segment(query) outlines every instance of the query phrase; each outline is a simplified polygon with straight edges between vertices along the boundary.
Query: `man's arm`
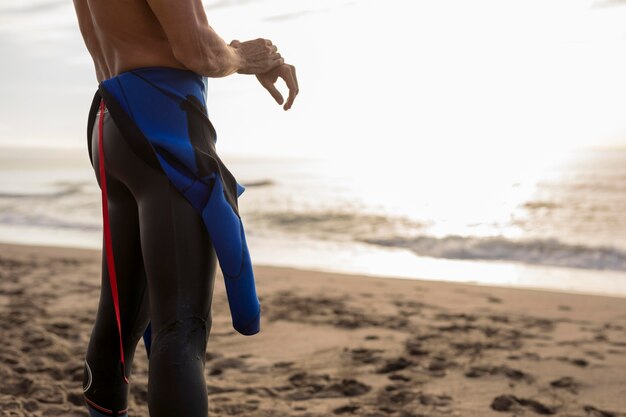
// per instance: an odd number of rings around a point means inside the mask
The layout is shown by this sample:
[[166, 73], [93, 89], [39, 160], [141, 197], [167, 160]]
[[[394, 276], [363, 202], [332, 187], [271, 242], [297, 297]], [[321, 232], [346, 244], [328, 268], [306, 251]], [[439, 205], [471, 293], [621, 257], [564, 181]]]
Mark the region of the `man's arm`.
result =
[[209, 26], [201, 0], [146, 0], [164, 30], [172, 48], [175, 58], [185, 66], [196, 73], [210, 77], [223, 77], [236, 72], [244, 74], [256, 74], [258, 79], [280, 105], [284, 99], [274, 85], [279, 77], [284, 79], [289, 89], [289, 96], [283, 108], [288, 111], [299, 91], [294, 66], [286, 64], [271, 41], [261, 38], [244, 42], [235, 40], [228, 44]]
[[172, 48], [175, 58], [186, 67], [199, 74], [210, 77], [223, 77], [237, 72], [251, 74], [261, 73], [284, 63], [276, 48], [270, 41], [262, 39], [240, 43], [234, 41], [232, 45], [227, 44], [209, 25], [201, 0], [146, 0], [164, 30]]

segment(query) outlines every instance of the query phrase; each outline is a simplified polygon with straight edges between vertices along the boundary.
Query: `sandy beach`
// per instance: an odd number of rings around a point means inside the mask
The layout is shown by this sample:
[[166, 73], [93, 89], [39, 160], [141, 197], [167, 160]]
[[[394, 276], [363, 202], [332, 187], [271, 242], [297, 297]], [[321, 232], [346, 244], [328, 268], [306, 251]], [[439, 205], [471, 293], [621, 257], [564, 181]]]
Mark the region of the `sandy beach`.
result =
[[[626, 416], [626, 299], [620, 298], [400, 279], [388, 279], [261, 266], [254, 267], [263, 312], [261, 333], [250, 337], [240, 335], [231, 327], [222, 275], [218, 272], [213, 303], [213, 323], [206, 355], [206, 371], [211, 415], [268, 416], [456, 416], [469, 417], [550, 415], [573, 417]], [[95, 250], [0, 244], [0, 324], [2, 328], [0, 392], [1, 416], [87, 416], [82, 400], [82, 361], [96, 310], [99, 288], [101, 252]], [[130, 416], [147, 416], [147, 361], [143, 344], [138, 344], [131, 381]]]

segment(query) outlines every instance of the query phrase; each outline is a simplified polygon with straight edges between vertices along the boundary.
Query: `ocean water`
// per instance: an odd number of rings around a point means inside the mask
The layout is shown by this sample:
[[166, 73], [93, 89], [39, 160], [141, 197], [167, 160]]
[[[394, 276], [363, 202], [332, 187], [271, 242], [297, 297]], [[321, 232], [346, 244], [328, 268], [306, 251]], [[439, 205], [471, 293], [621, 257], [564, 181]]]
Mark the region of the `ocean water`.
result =
[[[242, 75], [209, 80], [208, 112], [218, 131], [218, 151], [238, 180], [247, 187], [239, 202], [253, 262], [357, 273], [626, 295], [626, 112], [626, 37], [623, 30], [626, 6], [614, 1], [552, 0], [507, 1], [491, 0], [434, 2], [398, 0], [213, 0], [203, 2], [211, 25], [225, 40], [269, 37], [298, 72], [300, 94], [291, 110], [285, 113], [253, 79]], [[102, 237], [100, 192], [87, 156], [85, 129], [88, 108], [97, 85], [92, 63], [80, 36], [71, 2], [52, 0], [5, 0], [0, 3], [0, 54], [9, 65], [0, 65], [0, 241], [101, 248]]]
[[[260, 158], [225, 156], [225, 161], [246, 190], [240, 198], [240, 207], [254, 263], [280, 265], [369, 274], [535, 287], [601, 293], [624, 293], [626, 286], [626, 150], [580, 150], [563, 156], [561, 162], [542, 169], [543, 176], [529, 176], [527, 170], [494, 170], [492, 181], [472, 175], [438, 177], [448, 168], [443, 158], [439, 163], [439, 172], [428, 166], [404, 167], [401, 174], [388, 170], [386, 175], [355, 164], [348, 171], [341, 161], [315, 158]], [[0, 158], [0, 241], [100, 248], [102, 243], [101, 195], [86, 150], [29, 151], [3, 148]], [[460, 173], [471, 168], [457, 164], [452, 168]]]

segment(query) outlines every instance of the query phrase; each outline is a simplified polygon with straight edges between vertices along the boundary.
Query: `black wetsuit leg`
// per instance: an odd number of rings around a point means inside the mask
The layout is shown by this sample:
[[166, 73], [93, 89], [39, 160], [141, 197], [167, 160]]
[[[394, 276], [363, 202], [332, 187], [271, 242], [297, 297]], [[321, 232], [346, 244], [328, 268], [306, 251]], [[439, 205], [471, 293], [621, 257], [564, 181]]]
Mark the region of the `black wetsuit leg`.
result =
[[[130, 377], [135, 349], [150, 319], [152, 331], [152, 342], [149, 365], [148, 403], [151, 417], [207, 417], [208, 401], [204, 373], [206, 345], [212, 324], [211, 309], [217, 259], [211, 240], [200, 216], [163, 173], [151, 167], [134, 153], [109, 114], [105, 110], [103, 137], [113, 251], [116, 269], [126, 370], [126, 375]], [[119, 343], [105, 255], [103, 248], [101, 293], [97, 316], [87, 351], [83, 387], [88, 404], [104, 415], [122, 414], [127, 405], [129, 386], [124, 383], [120, 370]], [[91, 146], [95, 170], [99, 185], [98, 122], [94, 127]]]

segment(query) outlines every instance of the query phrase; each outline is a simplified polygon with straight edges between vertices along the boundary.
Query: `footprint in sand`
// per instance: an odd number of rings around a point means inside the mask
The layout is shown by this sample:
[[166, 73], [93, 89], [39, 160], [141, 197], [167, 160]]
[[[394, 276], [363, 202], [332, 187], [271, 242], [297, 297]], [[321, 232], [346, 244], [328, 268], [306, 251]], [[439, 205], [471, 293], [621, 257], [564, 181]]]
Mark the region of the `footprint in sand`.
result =
[[405, 349], [409, 355], [414, 356], [424, 356], [429, 355], [430, 351], [424, 348], [421, 340], [410, 339], [405, 342]]
[[592, 350], [587, 350], [583, 353], [587, 354], [587, 355], [599, 360], [603, 360], [605, 359], [605, 355], [603, 353]]
[[406, 382], [411, 381], [411, 378], [410, 377], [400, 373], [396, 374], [392, 374], [388, 376], [388, 379], [394, 381], [399, 381]]
[[356, 348], [348, 350], [348, 354], [353, 361], [363, 364], [371, 364], [379, 362], [383, 359], [378, 353], [384, 352], [384, 349]]
[[510, 323], [511, 319], [507, 316], [495, 315], [490, 315], [486, 317], [493, 322], [498, 323]]
[[290, 368], [296, 363], [292, 361], [278, 361], [280, 362], [275, 362], [273, 365], [273, 367], [282, 369], [285, 368]]
[[39, 410], [40, 406], [39, 402], [35, 400], [31, 399], [22, 402], [22, 406], [26, 411], [33, 412]]
[[[218, 403], [212, 402], [213, 407], [210, 407], [211, 414], [223, 416], [224, 415], [248, 415], [248, 413], [258, 410], [259, 406], [257, 404], [243, 403], [224, 403], [220, 402]], [[225, 402], [229, 400], [230, 399], [225, 399]]]
[[589, 362], [585, 359], [581, 358], [571, 358], [563, 356], [559, 356], [559, 357], [554, 358], [561, 361], [567, 362], [575, 366], [577, 366], [583, 368], [589, 366]]
[[457, 363], [453, 361], [449, 361], [446, 357], [440, 356], [435, 356], [429, 363], [426, 368], [429, 372], [431, 376], [440, 377], [444, 377], [446, 374], [446, 370], [453, 367], [457, 366]]
[[400, 384], [390, 384], [379, 390], [375, 400], [379, 410], [389, 414], [393, 414], [399, 411], [404, 413], [410, 404], [417, 404], [434, 409], [438, 409], [449, 406], [452, 402], [452, 397], [445, 394], [438, 395], [429, 393], [417, 392], [410, 390], [407, 386]]
[[211, 352], [207, 351], [206, 353], [205, 351], [205, 361], [208, 362], [216, 359], [221, 358], [225, 355], [219, 352]]
[[39, 329], [33, 326], [28, 326], [24, 330], [22, 338], [22, 352], [28, 353], [34, 349], [38, 350], [52, 346], [53, 342], [50, 336], [43, 332]]
[[63, 374], [64, 375], [63, 379], [72, 381], [77, 382], [82, 382], [83, 378], [84, 365], [81, 363], [75, 363], [71, 362], [64, 365]]
[[213, 376], [222, 374], [226, 369], [240, 369], [245, 367], [246, 365], [242, 360], [235, 358], [227, 358], [218, 360], [213, 363], [209, 372], [209, 375]]
[[306, 372], [298, 372], [289, 377], [290, 386], [284, 389], [290, 391], [284, 396], [290, 400], [305, 400], [313, 398], [330, 398], [353, 397], [363, 395], [371, 390], [370, 386], [354, 379], [340, 378], [336, 378], [326, 374], [313, 374]]
[[547, 406], [538, 401], [532, 399], [520, 398], [513, 395], [501, 395], [493, 399], [491, 404], [491, 408], [496, 411], [523, 411], [526, 407], [538, 414], [547, 415], [552, 415], [556, 413], [559, 407], [551, 406]]
[[44, 325], [44, 328], [48, 331], [56, 335], [66, 339], [70, 338], [72, 335], [73, 324], [68, 321], [57, 321]]
[[541, 360], [541, 356], [538, 354], [534, 352], [524, 352], [520, 354], [509, 355], [508, 354], [507, 359], [512, 360], [523, 360], [521, 359], [537, 361]]
[[238, 388], [230, 387], [221, 387], [213, 385], [207, 384], [207, 392], [209, 396], [225, 393], [239, 391], [239, 389]]
[[298, 323], [326, 324], [345, 329], [353, 329], [367, 327], [379, 327], [395, 329], [405, 329], [409, 324], [409, 319], [396, 314], [386, 316], [378, 314], [371, 314], [367, 311], [348, 306], [345, 298], [337, 297], [330, 297], [326, 295], [315, 295], [299, 296], [289, 291], [282, 291], [270, 297], [270, 301], [266, 301], [265, 313], [268, 321], [282, 320], [300, 322]]
[[403, 357], [400, 357], [392, 359], [386, 361], [385, 364], [376, 370], [376, 373], [380, 374], [393, 372], [401, 370], [413, 365], [415, 363]]
[[423, 309], [430, 307], [426, 304], [418, 301], [410, 300], [393, 300], [392, 303], [394, 305], [399, 309], [398, 313], [404, 316], [422, 315]]
[[429, 406], [440, 407], [449, 405], [452, 401], [452, 397], [448, 395], [421, 394], [420, 393], [419, 400], [422, 405]]
[[418, 394], [408, 389], [402, 384], [391, 384], [386, 386], [381, 390], [379, 392], [377, 400], [378, 406], [384, 407], [386, 411], [381, 408], [381, 411], [392, 413], [404, 408], [409, 404], [415, 402], [418, 398]]
[[32, 388], [29, 392], [29, 397], [34, 399], [42, 403], [51, 404], [62, 404], [65, 400], [65, 396], [61, 388], [57, 386], [40, 385]]
[[358, 410], [360, 409], [360, 406], [356, 405], [348, 404], [350, 405], [345, 405], [334, 409], [333, 412], [335, 414], [353, 414]]
[[32, 379], [25, 377], [12, 378], [4, 379], [0, 385], [0, 392], [7, 395], [11, 395], [16, 397], [25, 396], [30, 390], [34, 383]]
[[601, 410], [593, 406], [589, 405], [588, 405], [583, 408], [586, 413], [587, 413], [588, 417], [621, 417], [625, 415], [626, 414], [617, 414], [619, 413], [603, 410]]
[[576, 394], [581, 385], [581, 384], [571, 377], [562, 377], [558, 379], [551, 381], [550, 384], [553, 388], [564, 389]]
[[511, 368], [506, 365], [495, 366], [485, 365], [480, 366], [472, 366], [465, 374], [466, 377], [471, 378], [477, 378], [482, 377], [486, 375], [503, 375], [512, 380], [519, 381], [533, 382], [534, 378], [530, 375], [519, 370]]
[[[67, 400], [72, 404], [78, 406], [84, 406], [85, 403], [84, 398], [82, 392], [74, 391], [72, 392], [67, 393]], [[136, 386], [132, 385], [131, 390]]]

